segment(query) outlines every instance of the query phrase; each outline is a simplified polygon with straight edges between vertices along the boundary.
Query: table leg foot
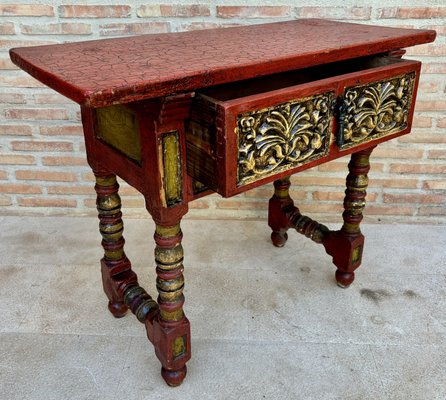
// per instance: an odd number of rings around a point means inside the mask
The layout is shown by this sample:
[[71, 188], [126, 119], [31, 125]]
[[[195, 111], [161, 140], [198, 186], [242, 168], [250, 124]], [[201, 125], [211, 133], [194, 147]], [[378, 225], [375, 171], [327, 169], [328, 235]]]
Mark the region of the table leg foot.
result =
[[271, 234], [271, 238], [272, 242], [275, 247], [283, 247], [285, 244], [288, 238], [288, 234], [285, 232], [281, 232], [273, 231]]
[[342, 271], [339, 269], [337, 269], [335, 275], [336, 280], [339, 287], [344, 288], [348, 288], [354, 280], [355, 277], [354, 272], [346, 272]]
[[115, 318], [119, 318], [124, 317], [128, 310], [128, 308], [125, 304], [124, 302], [118, 301], [114, 301], [116, 302], [109, 301], [108, 304], [108, 308], [111, 313]]
[[185, 378], [187, 373], [187, 369], [186, 364], [185, 366], [178, 370], [168, 370], [163, 367], [161, 369], [161, 374], [163, 378], [168, 385], [172, 387], [175, 387], [181, 385], [181, 384]]

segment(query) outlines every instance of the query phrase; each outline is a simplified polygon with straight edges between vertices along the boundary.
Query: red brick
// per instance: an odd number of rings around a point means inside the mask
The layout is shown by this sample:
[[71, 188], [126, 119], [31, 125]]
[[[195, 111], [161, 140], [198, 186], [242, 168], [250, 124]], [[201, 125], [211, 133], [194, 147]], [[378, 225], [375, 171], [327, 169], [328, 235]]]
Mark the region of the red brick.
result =
[[0, 193], [19, 194], [38, 194], [42, 193], [40, 186], [23, 184], [14, 184], [8, 183], [10, 184], [0, 184]]
[[439, 63], [434, 62], [430, 62], [428, 63], [423, 63], [422, 67], [421, 68], [421, 73], [424, 74], [446, 74], [446, 63], [438, 62]]
[[432, 159], [436, 159], [440, 160], [441, 159], [446, 160], [446, 150], [430, 150], [428, 153], [428, 158]]
[[208, 6], [201, 4], [183, 5], [177, 4], [173, 5], [163, 4], [156, 4], [152, 5], [143, 5], [138, 8], [137, 13], [137, 17], [187, 17], [210, 16], [210, 10]]
[[57, 185], [59, 186], [48, 186], [47, 188], [48, 194], [73, 195], [91, 195], [96, 196], [95, 193], [94, 188], [91, 184], [91, 186], [63, 186]]
[[435, 207], [420, 207], [418, 213], [418, 215], [423, 216], [442, 216], [446, 215], [446, 207], [442, 206], [437, 206]]
[[40, 126], [40, 134], [47, 136], [83, 136], [83, 131], [82, 126], [78, 125], [65, 125], [57, 126], [51, 125], [45, 126]]
[[54, 198], [56, 199], [42, 198], [17, 198], [19, 206], [32, 207], [66, 207], [73, 208], [77, 206], [76, 200], [66, 199]]
[[446, 25], [426, 25], [428, 26], [424, 26], [421, 28], [427, 29], [431, 29], [436, 31], [438, 36], [442, 35], [446, 35]]
[[2, 22], [4, 23], [0, 23], [0, 35], [14, 35], [15, 33], [15, 28], [13, 23], [11, 22]]
[[[329, 191], [319, 191], [313, 192], [312, 196], [314, 200], [323, 201], [341, 201], [341, 203], [344, 199], [345, 195], [343, 190], [340, 190], [335, 192]], [[376, 193], [367, 193], [367, 196], [366, 201], [368, 202], [372, 202], [376, 201], [377, 195]]]
[[165, 33], [170, 31], [170, 24], [167, 22], [147, 22], [145, 23], [116, 23], [106, 24], [100, 25], [100, 35], [103, 36], [126, 35], [144, 34], [159, 33]]
[[260, 201], [243, 201], [235, 199], [225, 199], [216, 201], [216, 207], [222, 209], [242, 209], [246, 210], [247, 209], [251, 210], [260, 209], [264, 209], [268, 208], [267, 199]]
[[322, 164], [317, 167], [318, 171], [325, 172], [347, 172], [348, 170], [347, 166], [348, 160], [346, 157], [343, 161], [333, 161], [323, 164]]
[[399, 138], [398, 141], [402, 143], [435, 143], [433, 144], [440, 143], [446, 143], [446, 135], [440, 133], [424, 134], [418, 133], [414, 133], [416, 134], [405, 135]]
[[380, 158], [408, 159], [418, 159], [422, 158], [423, 154], [423, 150], [420, 150], [408, 148], [392, 148], [382, 146], [378, 146], [373, 153], [373, 157]]
[[301, 186], [330, 186], [339, 187], [345, 185], [345, 178], [328, 177], [310, 176], [302, 176], [302, 174], [297, 174], [292, 176], [291, 181], [292, 185]]
[[[244, 193], [244, 197], [251, 198], [269, 199], [273, 194], [274, 193], [274, 189], [272, 186], [268, 185], [250, 190]], [[296, 188], [291, 187], [290, 193], [294, 200], [301, 200], [306, 199], [306, 192], [304, 191], [295, 190]]]
[[217, 6], [217, 17], [222, 18], [261, 18], [282, 17], [289, 16], [291, 12], [291, 8], [288, 6]]
[[[14, 64], [12, 62], [9, 58], [0, 58], [0, 70], [18, 70], [19, 68]], [[1, 81], [0, 79], [0, 83], [1, 85]], [[2, 86], [4, 86], [3, 84]]]
[[27, 125], [0, 125], [0, 135], [13, 136], [28, 136], [32, 135], [32, 130], [31, 126]]
[[0, 206], [7, 206], [12, 205], [12, 200], [10, 196], [6, 196], [0, 195]]
[[41, 159], [44, 166], [87, 166], [88, 164], [85, 157], [62, 157], [50, 156], [46, 156]]
[[73, 102], [69, 99], [68, 98], [57, 93], [52, 93], [50, 94], [35, 94], [34, 96], [34, 100], [36, 104], [52, 104], [50, 105], [56, 104], [60, 105], [61, 104], [73, 104]]
[[313, 202], [312, 204], [299, 204], [299, 209], [303, 215], [322, 214], [330, 214], [334, 215], [338, 218], [344, 210], [342, 204], [338, 202], [330, 204], [326, 203], [321, 203], [317, 204]]
[[0, 40], [0, 50], [9, 50], [10, 48], [17, 47], [26, 47], [42, 45], [53, 44], [58, 43], [55, 41], [46, 41], [38, 40], [40, 41], [32, 40]]
[[446, 165], [421, 164], [390, 164], [390, 173], [400, 173], [421, 174], [446, 174]]
[[34, 156], [28, 155], [6, 154], [0, 154], [0, 164], [9, 165], [32, 165], [36, 163]]
[[6, 171], [4, 171], [0, 170], [0, 179], [3, 180], [7, 179], [7, 175]]
[[389, 18], [404, 19], [421, 19], [446, 18], [446, 7], [389, 7], [380, 9], [379, 19], [384, 19]]
[[209, 208], [209, 204], [204, 200], [196, 200], [188, 204], [190, 210], [191, 209], [207, 209]]
[[47, 24], [41, 24], [25, 25], [21, 25], [21, 32], [26, 35], [88, 35], [92, 33], [90, 24], [82, 23], [51, 23]]
[[379, 216], [382, 215], [386, 215], [407, 216], [414, 215], [416, 208], [414, 207], [402, 206], [398, 205], [397, 207], [392, 206], [380, 205], [375, 204], [373, 205], [366, 206], [364, 214], [369, 215], [375, 215]]
[[416, 104], [416, 110], [419, 111], [446, 111], [446, 100], [418, 100]]
[[65, 18], [115, 18], [130, 17], [131, 10], [131, 6], [123, 5], [60, 5], [59, 8], [60, 17]]
[[63, 109], [49, 108], [50, 109], [27, 108], [21, 108], [17, 109], [5, 109], [5, 117], [8, 119], [31, 120], [66, 120], [69, 118], [67, 110]]
[[403, 179], [400, 177], [392, 179], [393, 178], [387, 179], [380, 179], [371, 177], [369, 180], [369, 187], [372, 188], [382, 187], [385, 188], [393, 188], [410, 189], [414, 189], [418, 187], [418, 180], [414, 179]]
[[437, 120], [437, 127], [440, 128], [446, 128], [446, 117], [444, 117]]
[[440, 180], [428, 180], [423, 183], [423, 189], [432, 190], [446, 190], [446, 180], [442, 179]]
[[11, 149], [18, 151], [61, 151], [65, 152], [69, 151], [73, 151], [73, 144], [70, 142], [48, 141], [11, 141]]
[[190, 22], [192, 23], [185, 24], [181, 24], [179, 27], [179, 31], [191, 31], [207, 29], [223, 28], [227, 27], [231, 27], [240, 26], [244, 24], [234, 23], [224, 23], [202, 22]]
[[439, 204], [446, 202], [446, 196], [429, 194], [412, 194], [408, 193], [400, 194], [390, 194], [386, 193], [383, 197], [384, 203], [415, 203], [428, 204], [426, 203]]
[[16, 88], [21, 87], [29, 88], [44, 87], [44, 85], [35, 79], [21, 72], [17, 72], [21, 75], [11, 76], [0, 76], [0, 87], [12, 87]]
[[21, 180], [30, 180], [49, 181], [72, 182], [77, 181], [76, 174], [67, 172], [53, 171], [45, 171], [17, 170], [15, 174], [16, 175], [16, 179]]
[[369, 20], [371, 16], [371, 7], [304, 7], [300, 8], [297, 8], [297, 12], [300, 18], [327, 18], [341, 20], [347, 19], [348, 20]]
[[407, 55], [413, 55], [434, 56], [442, 56], [446, 55], [446, 45], [434, 44], [425, 44], [407, 49]]
[[23, 94], [15, 93], [0, 93], [0, 103], [18, 104], [22, 104], [26, 103], [25, 98]]
[[415, 128], [428, 128], [432, 127], [432, 117], [420, 116], [415, 115], [412, 123], [412, 127]]
[[419, 83], [419, 87], [418, 88], [419, 92], [428, 93], [435, 93], [439, 91], [440, 91], [440, 83], [438, 82], [424, 82], [424, 81]]
[[53, 7], [48, 5], [28, 4], [4, 4], [0, 6], [0, 15], [7, 16], [54, 16], [54, 12]]

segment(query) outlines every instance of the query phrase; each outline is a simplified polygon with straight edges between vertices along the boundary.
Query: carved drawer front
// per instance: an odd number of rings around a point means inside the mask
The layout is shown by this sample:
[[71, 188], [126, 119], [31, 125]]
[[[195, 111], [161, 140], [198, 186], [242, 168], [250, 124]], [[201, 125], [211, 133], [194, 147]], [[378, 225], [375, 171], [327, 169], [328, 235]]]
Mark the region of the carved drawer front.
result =
[[343, 94], [339, 115], [339, 126], [337, 140], [340, 149], [347, 149], [377, 139], [402, 132], [408, 128], [411, 123], [412, 117], [417, 75], [415, 70], [395, 76], [364, 84], [346, 87]]
[[187, 166], [188, 174], [213, 190], [227, 197], [341, 156], [368, 146], [370, 141], [381, 141], [409, 131], [413, 110], [420, 63], [387, 57], [368, 57], [274, 75], [208, 88], [196, 93], [186, 125]]

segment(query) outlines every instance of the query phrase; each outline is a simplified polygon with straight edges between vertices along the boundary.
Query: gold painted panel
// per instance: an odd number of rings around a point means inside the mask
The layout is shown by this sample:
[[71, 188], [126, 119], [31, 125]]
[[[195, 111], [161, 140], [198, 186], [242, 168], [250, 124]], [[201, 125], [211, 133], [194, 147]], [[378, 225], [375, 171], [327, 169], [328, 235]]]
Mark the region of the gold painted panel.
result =
[[345, 89], [341, 114], [340, 129], [339, 134], [343, 137], [341, 149], [349, 148], [361, 143], [366, 142], [383, 136], [400, 132], [407, 128], [415, 81], [415, 71], [402, 76]]
[[138, 123], [135, 114], [124, 106], [120, 105], [115, 105], [96, 109], [97, 125], [97, 137], [135, 161], [141, 163], [141, 149], [139, 135]]
[[164, 186], [165, 195], [167, 206], [171, 206], [181, 201], [182, 199], [182, 181], [181, 158], [179, 135], [177, 131], [173, 131], [167, 133], [162, 136], [162, 154], [163, 158]]
[[236, 131], [238, 138], [238, 161], [237, 184], [241, 186], [255, 181], [299, 166], [327, 155], [329, 150], [334, 92], [327, 92], [319, 95], [294, 100], [267, 108], [248, 112], [238, 116]]

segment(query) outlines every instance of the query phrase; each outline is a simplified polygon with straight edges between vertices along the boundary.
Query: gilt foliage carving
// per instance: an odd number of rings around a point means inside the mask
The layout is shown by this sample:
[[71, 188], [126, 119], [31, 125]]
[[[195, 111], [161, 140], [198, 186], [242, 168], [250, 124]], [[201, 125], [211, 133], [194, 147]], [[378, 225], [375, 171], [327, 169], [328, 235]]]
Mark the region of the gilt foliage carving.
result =
[[321, 157], [328, 152], [330, 137], [330, 129], [334, 94], [330, 92], [277, 105], [269, 108], [246, 113], [239, 116], [236, 130], [238, 134], [238, 185], [243, 185], [270, 175], [284, 171]]
[[407, 126], [415, 79], [415, 73], [411, 73], [400, 77], [347, 89], [344, 95], [344, 104], [345, 114], [344, 119], [343, 132], [345, 147], [349, 147], [357, 143], [373, 139], [377, 137], [398, 132], [404, 130]]

